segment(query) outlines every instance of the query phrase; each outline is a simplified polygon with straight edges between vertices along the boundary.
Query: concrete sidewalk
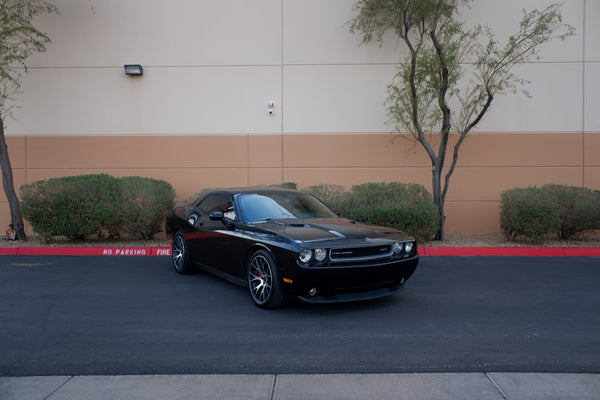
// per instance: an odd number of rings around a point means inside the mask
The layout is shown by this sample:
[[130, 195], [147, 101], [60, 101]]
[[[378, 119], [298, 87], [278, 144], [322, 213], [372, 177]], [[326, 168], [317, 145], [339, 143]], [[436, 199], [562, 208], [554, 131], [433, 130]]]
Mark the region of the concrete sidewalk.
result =
[[404, 400], [596, 400], [600, 399], [600, 374], [497, 373], [427, 373], [421, 374], [349, 374], [314, 375], [157, 375], [123, 376], [58, 376], [36, 377], [0, 377], [0, 400], [133, 400], [176, 399], [226, 400], [249, 399], [264, 400]]

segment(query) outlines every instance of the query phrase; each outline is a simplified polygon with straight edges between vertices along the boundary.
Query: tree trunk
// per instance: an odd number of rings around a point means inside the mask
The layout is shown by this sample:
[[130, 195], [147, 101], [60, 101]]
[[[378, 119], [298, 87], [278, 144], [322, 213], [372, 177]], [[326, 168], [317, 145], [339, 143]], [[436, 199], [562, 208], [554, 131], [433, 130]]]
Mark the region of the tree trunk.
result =
[[443, 166], [435, 165], [432, 172], [432, 181], [434, 202], [438, 208], [439, 214], [440, 216], [438, 232], [436, 233], [435, 240], [444, 241], [445, 239], [445, 235], [444, 228], [445, 224], [444, 201], [444, 197], [442, 193], [442, 170]]
[[22, 216], [20, 210], [20, 206], [19, 201], [14, 189], [13, 177], [11, 165], [8, 153], [8, 148], [5, 140], [3, 119], [0, 114], [0, 165], [2, 172], [3, 187], [9, 204], [12, 224], [17, 236], [15, 237], [20, 240], [25, 240], [26, 238]]

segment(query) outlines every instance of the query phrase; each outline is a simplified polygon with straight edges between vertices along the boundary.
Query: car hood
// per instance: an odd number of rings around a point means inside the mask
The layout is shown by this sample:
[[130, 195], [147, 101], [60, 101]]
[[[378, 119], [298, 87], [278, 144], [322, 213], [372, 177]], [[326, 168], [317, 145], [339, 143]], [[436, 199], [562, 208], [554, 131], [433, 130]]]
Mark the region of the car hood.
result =
[[388, 228], [365, 225], [345, 219], [325, 219], [285, 220], [272, 220], [260, 224], [260, 229], [276, 234], [284, 236], [297, 242], [306, 242], [351, 239], [377, 239], [377, 238], [393, 240], [410, 240], [413, 238], [402, 232]]

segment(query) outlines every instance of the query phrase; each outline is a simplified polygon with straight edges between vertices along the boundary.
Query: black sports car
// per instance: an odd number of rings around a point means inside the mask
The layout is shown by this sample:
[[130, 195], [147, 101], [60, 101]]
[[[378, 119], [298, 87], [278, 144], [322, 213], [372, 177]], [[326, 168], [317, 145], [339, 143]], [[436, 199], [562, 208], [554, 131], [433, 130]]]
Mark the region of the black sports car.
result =
[[415, 270], [419, 259], [415, 240], [405, 233], [392, 229], [365, 225], [341, 218], [316, 197], [300, 191], [275, 189], [214, 190], [200, 197], [189, 206], [175, 208], [168, 216], [166, 222], [166, 235], [172, 245], [172, 259], [175, 270], [182, 274], [188, 273], [195, 265], [235, 283], [248, 287], [253, 301], [260, 307], [273, 308], [284, 304], [288, 298], [294, 296], [306, 302], [339, 302], [378, 298], [398, 292]]

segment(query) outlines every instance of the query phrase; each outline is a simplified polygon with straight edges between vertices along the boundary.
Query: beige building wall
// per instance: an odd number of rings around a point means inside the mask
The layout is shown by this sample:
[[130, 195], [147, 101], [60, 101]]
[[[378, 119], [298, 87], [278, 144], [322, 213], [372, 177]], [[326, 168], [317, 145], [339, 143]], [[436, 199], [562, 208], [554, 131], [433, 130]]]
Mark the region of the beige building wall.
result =
[[[294, 181], [302, 187], [326, 182], [349, 186], [368, 181], [418, 182], [431, 189], [431, 165], [421, 148], [408, 140], [390, 141], [390, 127], [386, 125], [385, 88], [391, 80], [401, 54], [392, 35], [380, 48], [377, 44], [359, 46], [360, 37], [350, 34], [345, 23], [354, 16], [353, 0], [149, 0], [108, 1], [55, 0], [62, 15], [41, 17], [38, 24], [54, 41], [46, 53], [31, 58], [18, 108], [6, 127], [16, 185], [57, 176], [104, 172], [117, 176], [140, 175], [171, 181], [181, 200], [206, 187], [248, 186]], [[486, 118], [466, 142], [449, 192], [447, 206], [448, 234], [498, 233], [498, 203], [501, 192], [512, 187], [560, 183], [600, 189], [600, 29], [594, 22], [600, 14], [600, 2], [593, 0], [568, 0], [563, 7], [564, 20], [575, 27], [578, 34], [564, 42], [554, 41], [543, 49], [540, 60], [516, 68], [531, 83], [515, 94], [496, 98]], [[488, 23], [501, 40], [517, 29], [522, 8], [544, 8], [551, 0], [505, 1], [481, 0], [465, 13], [470, 21]], [[142, 63], [145, 73], [140, 77], [127, 77], [122, 68], [126, 63]], [[0, 196], [0, 227], [9, 225], [8, 207], [3, 192]], [[268, 103], [274, 101], [273, 114], [268, 114]]]

